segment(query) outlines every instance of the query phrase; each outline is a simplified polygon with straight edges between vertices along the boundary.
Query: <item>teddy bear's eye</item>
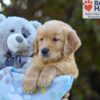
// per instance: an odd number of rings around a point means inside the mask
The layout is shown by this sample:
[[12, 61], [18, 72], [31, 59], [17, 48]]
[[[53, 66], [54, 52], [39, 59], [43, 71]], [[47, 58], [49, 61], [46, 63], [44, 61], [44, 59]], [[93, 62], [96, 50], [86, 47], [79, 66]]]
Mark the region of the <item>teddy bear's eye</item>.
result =
[[29, 30], [25, 29], [27, 28], [22, 27], [22, 36], [23, 34], [24, 38], [28, 38], [31, 34], [30, 34]]
[[10, 30], [11, 34], [12, 33], [16, 31], [13, 29]]
[[26, 39], [28, 36], [28, 34], [24, 33], [23, 34], [23, 35]]

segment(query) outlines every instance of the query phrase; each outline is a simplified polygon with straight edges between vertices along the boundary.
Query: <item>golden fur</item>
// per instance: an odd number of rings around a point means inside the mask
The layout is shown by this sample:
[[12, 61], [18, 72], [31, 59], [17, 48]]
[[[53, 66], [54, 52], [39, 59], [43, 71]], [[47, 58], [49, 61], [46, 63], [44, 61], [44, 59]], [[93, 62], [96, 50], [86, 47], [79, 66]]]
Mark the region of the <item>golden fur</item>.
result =
[[[40, 87], [47, 87], [52, 81], [55, 77], [59, 75], [63, 75], [67, 74], [71, 75], [75, 78], [77, 78], [78, 74], [78, 70], [77, 66], [75, 62], [74, 54], [77, 49], [81, 46], [81, 42], [76, 33], [74, 29], [72, 29], [72, 27], [67, 24], [66, 24], [63, 22], [55, 20], [52, 20], [47, 22], [38, 29], [37, 33], [36, 42], [35, 40], [33, 44], [35, 51], [35, 55], [32, 60], [32, 64], [31, 65], [27, 71], [24, 78], [24, 85], [23, 87], [25, 92], [32, 93], [35, 89], [37, 84]], [[41, 50], [44, 48], [48, 48], [49, 50], [48, 54], [49, 55], [45, 56], [41, 53]]]

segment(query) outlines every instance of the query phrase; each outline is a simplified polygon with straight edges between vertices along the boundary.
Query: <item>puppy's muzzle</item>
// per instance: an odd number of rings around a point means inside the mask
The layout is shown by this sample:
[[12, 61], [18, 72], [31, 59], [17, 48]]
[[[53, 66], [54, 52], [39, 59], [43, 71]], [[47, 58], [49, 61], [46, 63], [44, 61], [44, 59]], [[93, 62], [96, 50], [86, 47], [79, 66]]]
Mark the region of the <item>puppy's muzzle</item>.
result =
[[41, 52], [43, 56], [47, 56], [47, 55], [49, 51], [49, 49], [47, 48], [43, 48], [41, 51]]

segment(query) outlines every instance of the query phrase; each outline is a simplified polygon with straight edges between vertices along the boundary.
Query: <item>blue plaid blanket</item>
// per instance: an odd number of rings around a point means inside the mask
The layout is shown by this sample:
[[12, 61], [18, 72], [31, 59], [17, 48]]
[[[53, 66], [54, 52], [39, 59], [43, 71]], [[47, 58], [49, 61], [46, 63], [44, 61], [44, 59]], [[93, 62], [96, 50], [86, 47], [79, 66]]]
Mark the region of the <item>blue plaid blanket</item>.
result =
[[58, 77], [52, 82], [51, 86], [46, 89], [42, 89], [37, 91], [36, 93], [30, 94], [26, 94], [24, 93], [22, 88], [23, 82], [23, 78], [24, 74], [20, 73], [17, 72], [16, 69], [15, 69], [12, 67], [9, 67], [5, 68], [1, 70], [0, 71], [0, 100], [61, 100], [62, 97], [70, 90], [73, 83], [74, 79], [72, 76], [68, 76], [68, 75]]

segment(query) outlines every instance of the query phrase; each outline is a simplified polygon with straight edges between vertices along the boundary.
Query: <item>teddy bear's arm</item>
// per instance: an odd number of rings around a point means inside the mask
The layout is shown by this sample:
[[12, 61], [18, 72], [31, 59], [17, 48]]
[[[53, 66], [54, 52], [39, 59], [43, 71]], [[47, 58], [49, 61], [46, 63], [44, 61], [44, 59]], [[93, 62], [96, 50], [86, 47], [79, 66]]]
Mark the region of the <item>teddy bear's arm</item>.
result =
[[28, 68], [31, 64], [31, 62], [32, 58], [30, 57], [27, 58], [29, 59], [25, 59], [26, 61], [24, 65], [20, 68], [18, 68], [16, 69], [18, 73], [25, 73]]

